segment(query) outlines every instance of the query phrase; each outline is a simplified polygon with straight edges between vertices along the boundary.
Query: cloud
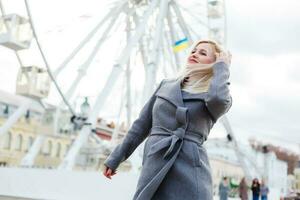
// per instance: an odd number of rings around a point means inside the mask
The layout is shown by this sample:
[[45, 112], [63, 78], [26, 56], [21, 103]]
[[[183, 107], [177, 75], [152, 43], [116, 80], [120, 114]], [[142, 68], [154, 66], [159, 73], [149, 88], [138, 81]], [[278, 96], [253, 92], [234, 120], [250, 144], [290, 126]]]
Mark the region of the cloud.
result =
[[290, 53], [299, 51], [300, 41], [299, 42], [300, 28], [300, 23], [298, 23], [300, 16], [299, 9], [300, 5], [299, 1], [294, 0], [286, 1], [269, 1], [271, 0], [261, 1], [256, 0], [250, 1], [241, 1], [233, 0], [227, 2], [228, 34], [228, 46], [241, 52], [256, 54], [262, 54], [268, 56], [273, 56], [276, 54]]
[[233, 106], [228, 115], [234, 129], [238, 131], [240, 138], [247, 138], [253, 136], [279, 140], [295, 143], [299, 143], [300, 139], [299, 134], [300, 130], [299, 126], [300, 122], [299, 118], [300, 108], [300, 53], [299, 48], [300, 44], [299, 37], [300, 33], [299, 12], [300, 2], [296, 0], [284, 1], [261, 1], [257, 0], [245, 1], [232, 0], [226, 1], [228, 28], [228, 47], [233, 54], [231, 70], [231, 90], [233, 97]]
[[300, 62], [300, 53], [280, 54], [272, 58], [254, 54], [236, 53], [233, 58], [236, 58], [236, 62], [233, 62], [231, 73], [231, 91], [233, 98], [233, 105], [230, 111], [230, 117], [233, 127], [237, 127], [241, 130], [243, 137], [260, 136], [280, 138], [290, 140], [294, 143], [299, 143], [300, 139], [299, 135], [300, 131], [299, 125], [300, 123], [299, 117], [300, 109], [300, 79], [296, 79], [300, 71], [298, 67]]

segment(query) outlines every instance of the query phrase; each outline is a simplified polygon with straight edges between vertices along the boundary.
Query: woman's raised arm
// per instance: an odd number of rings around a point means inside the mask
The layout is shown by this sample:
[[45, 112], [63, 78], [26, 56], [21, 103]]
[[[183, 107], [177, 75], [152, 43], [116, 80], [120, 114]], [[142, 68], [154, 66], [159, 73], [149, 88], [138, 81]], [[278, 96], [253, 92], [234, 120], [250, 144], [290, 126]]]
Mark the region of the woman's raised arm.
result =
[[[218, 60], [217, 60], [216, 64], [213, 65], [213, 75], [205, 102], [207, 108], [213, 118], [214, 121], [216, 122], [219, 117], [220, 117], [228, 111], [232, 104], [232, 98], [229, 91], [229, 84], [228, 80], [230, 75], [229, 68], [230, 61], [231, 60], [227, 61], [223, 58]], [[229, 56], [227, 55], [222, 55], [225, 56]]]

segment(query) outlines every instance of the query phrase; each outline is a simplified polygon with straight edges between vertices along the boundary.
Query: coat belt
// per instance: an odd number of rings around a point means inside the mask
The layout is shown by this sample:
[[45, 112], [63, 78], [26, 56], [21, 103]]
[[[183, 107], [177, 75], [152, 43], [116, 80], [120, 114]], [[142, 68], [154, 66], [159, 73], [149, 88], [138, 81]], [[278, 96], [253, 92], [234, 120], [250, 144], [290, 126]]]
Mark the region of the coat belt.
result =
[[157, 135], [163, 135], [167, 136], [158, 142], [152, 145], [150, 148], [148, 156], [149, 156], [165, 148], [169, 147], [165, 153], [163, 157], [165, 160], [173, 151], [176, 143], [185, 139], [196, 143], [199, 145], [201, 145], [204, 143], [205, 139], [202, 135], [194, 133], [195, 132], [186, 131], [184, 128], [180, 127], [173, 131], [163, 127], [159, 126], [153, 126], [151, 130], [150, 136]]

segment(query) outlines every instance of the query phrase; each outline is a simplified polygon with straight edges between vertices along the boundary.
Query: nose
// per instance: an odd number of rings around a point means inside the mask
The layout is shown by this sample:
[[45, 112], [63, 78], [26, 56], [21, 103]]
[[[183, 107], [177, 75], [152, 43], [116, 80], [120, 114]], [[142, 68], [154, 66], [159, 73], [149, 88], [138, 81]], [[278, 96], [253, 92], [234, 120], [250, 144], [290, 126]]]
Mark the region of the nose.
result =
[[198, 56], [197, 51], [193, 52], [192, 51], [191, 56], [194, 58], [198, 58]]
[[196, 52], [195, 52], [191, 54], [191, 57], [195, 59], [198, 59], [198, 56]]

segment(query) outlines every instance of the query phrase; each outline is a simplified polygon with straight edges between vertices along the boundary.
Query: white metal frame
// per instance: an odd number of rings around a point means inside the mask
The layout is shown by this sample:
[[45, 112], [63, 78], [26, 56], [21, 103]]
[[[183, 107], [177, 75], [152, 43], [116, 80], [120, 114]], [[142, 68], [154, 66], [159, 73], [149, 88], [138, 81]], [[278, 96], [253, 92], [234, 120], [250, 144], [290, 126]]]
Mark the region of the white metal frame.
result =
[[[106, 28], [92, 50], [90, 54], [83, 64], [78, 67], [78, 73], [71, 86], [67, 90], [65, 95], [61, 93], [64, 101], [59, 104], [56, 114], [55, 130], [57, 131], [57, 121], [60, 115], [60, 111], [66, 103], [69, 108], [71, 113], [75, 114], [72, 107], [68, 103], [97, 53], [103, 42], [108, 36], [115, 22], [119, 17], [121, 13], [127, 14], [127, 42], [112, 69], [103, 87], [98, 95], [94, 104], [91, 108], [91, 112], [87, 120], [91, 125], [84, 125], [77, 137], [58, 169], [71, 169], [74, 167], [76, 158], [81, 148], [87, 141], [89, 136], [94, 137], [91, 130], [95, 128], [98, 115], [107, 99], [114, 87], [120, 76], [125, 76], [125, 82], [127, 87], [125, 97], [126, 101], [121, 102], [120, 114], [125, 104], [127, 107], [127, 124], [130, 125], [132, 116], [131, 99], [131, 74], [130, 70], [132, 51], [138, 51], [141, 55], [145, 70], [145, 83], [143, 92], [142, 104], [147, 100], [153, 91], [155, 86], [158, 68], [162, 66], [165, 73], [167, 69], [167, 65], [161, 66], [161, 63], [168, 61], [174, 62], [170, 66], [169, 70], [173, 70], [175, 74], [181, 67], [181, 59], [178, 53], [173, 53], [171, 45], [180, 39], [175, 26], [179, 27], [181, 31], [189, 40], [190, 45], [193, 42], [191, 33], [196, 33], [186, 22], [178, 4], [175, 0], [169, 0], [163, 1], [155, 0], [149, 1], [145, 4], [138, 4], [125, 0], [119, 0], [115, 5], [102, 19], [95, 27], [77, 46], [66, 58], [53, 73], [49, 70], [50, 75], [53, 80], [65, 69], [70, 62], [96, 34], [100, 28], [107, 24]], [[35, 158], [43, 142], [44, 135], [40, 135], [22, 162], [22, 166], [32, 166]], [[26, 6], [30, 20], [39, 49], [47, 67], [49, 68], [48, 64], [42, 50], [35, 32], [27, 0], [25, 0]], [[138, 16], [136, 9], [143, 5], [146, 10], [142, 16]], [[149, 27], [148, 20], [154, 16], [156, 23], [150, 27], [151, 31], [147, 32]], [[118, 133], [118, 122], [112, 138], [116, 138]], [[135, 24], [134, 30], [130, 29]], [[173, 15], [177, 19], [175, 22]]]

